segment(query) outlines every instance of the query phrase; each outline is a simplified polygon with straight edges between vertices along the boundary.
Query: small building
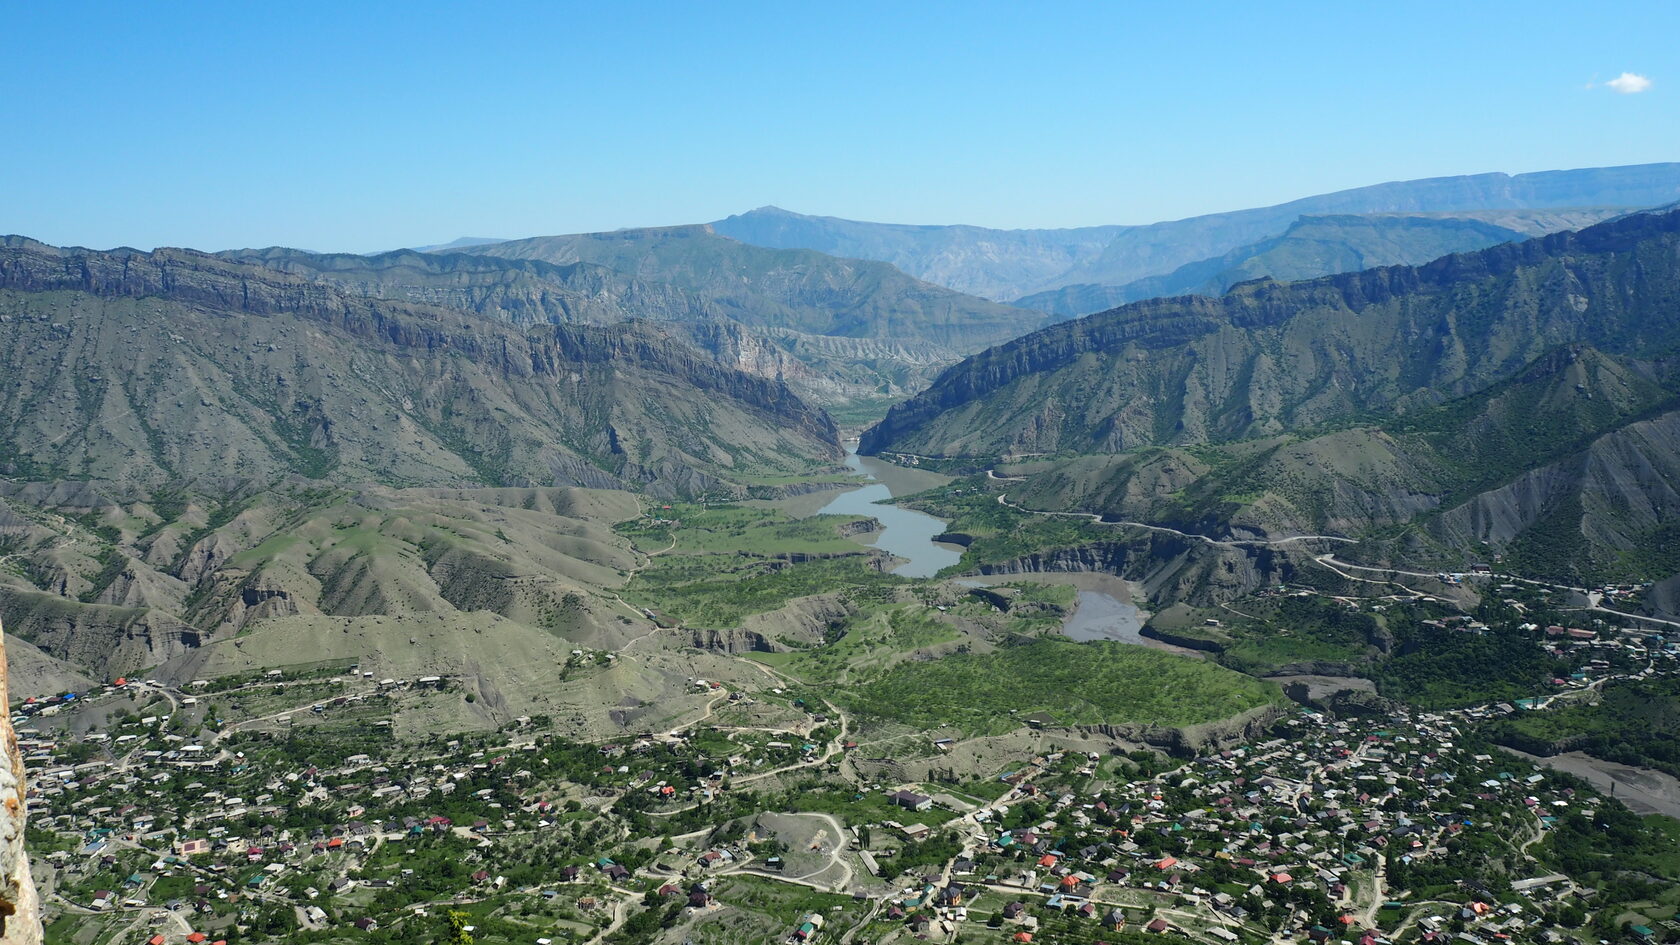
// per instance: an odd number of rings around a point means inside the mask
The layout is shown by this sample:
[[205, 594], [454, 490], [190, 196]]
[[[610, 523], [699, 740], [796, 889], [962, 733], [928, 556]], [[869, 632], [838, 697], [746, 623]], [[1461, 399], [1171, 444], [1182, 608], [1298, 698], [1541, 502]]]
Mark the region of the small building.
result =
[[932, 797], [918, 794], [908, 790], [900, 790], [889, 795], [888, 799], [895, 805], [905, 809], [919, 812], [929, 810], [932, 806]]

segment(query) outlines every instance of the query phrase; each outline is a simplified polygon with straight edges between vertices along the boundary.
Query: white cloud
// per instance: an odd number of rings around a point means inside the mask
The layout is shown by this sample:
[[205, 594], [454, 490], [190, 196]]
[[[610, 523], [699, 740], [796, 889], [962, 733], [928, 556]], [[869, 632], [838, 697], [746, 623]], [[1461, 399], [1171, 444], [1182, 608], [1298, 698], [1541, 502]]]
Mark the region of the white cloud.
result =
[[1605, 86], [1621, 94], [1634, 94], [1646, 91], [1652, 86], [1652, 80], [1645, 76], [1629, 72], [1623, 72], [1621, 75], [1604, 83]]

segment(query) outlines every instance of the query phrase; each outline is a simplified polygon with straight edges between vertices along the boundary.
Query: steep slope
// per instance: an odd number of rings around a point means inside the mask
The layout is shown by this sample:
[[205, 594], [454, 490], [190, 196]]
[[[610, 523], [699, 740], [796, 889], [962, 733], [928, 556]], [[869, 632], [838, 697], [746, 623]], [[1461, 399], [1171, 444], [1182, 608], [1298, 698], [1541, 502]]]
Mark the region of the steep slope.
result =
[[732, 320], [751, 327], [909, 345], [929, 345], [970, 352], [1047, 321], [1044, 315], [994, 303], [914, 279], [882, 262], [832, 257], [816, 251], [765, 249], [720, 236], [707, 226], [685, 226], [517, 240], [465, 250], [470, 253], [504, 259], [538, 260], [562, 266], [580, 262], [604, 266], [644, 282], [674, 286], [700, 301], [709, 317]]
[[1671, 366], [1616, 359], [1589, 347], [1567, 346], [1546, 354], [1518, 374], [1480, 393], [1375, 425], [1351, 427], [1313, 435], [1271, 437], [1215, 446], [1145, 450], [1005, 467], [1004, 472], [1026, 477], [1009, 495], [1029, 508], [1081, 509], [1122, 521], [1143, 521], [1226, 539], [1311, 534], [1363, 537], [1363, 548], [1345, 553], [1462, 568], [1465, 555], [1505, 554], [1528, 573], [1580, 581], [1592, 577], [1660, 578], [1680, 569], [1680, 556], [1663, 549], [1663, 529], [1680, 508], [1672, 474], [1680, 465], [1680, 440], [1669, 435], [1680, 418], [1680, 386]]
[[[782, 380], [807, 400], [839, 408], [855, 402], [904, 397], [926, 385], [936, 371], [955, 359], [948, 347], [913, 338], [880, 340], [812, 334], [766, 325], [745, 325], [732, 317], [740, 311], [738, 300], [719, 300], [666, 282], [644, 280], [595, 263], [577, 262], [561, 265], [531, 259], [402, 250], [373, 256], [319, 254], [280, 248], [223, 252], [221, 258], [272, 268], [325, 282], [358, 295], [456, 308], [518, 324], [613, 324], [633, 319], [657, 320], [665, 330], [738, 370], [771, 380]], [[618, 264], [636, 266], [641, 261], [619, 259]]]
[[839, 457], [834, 424], [779, 383], [733, 371], [644, 323], [615, 326], [516, 326], [434, 306], [363, 297], [299, 276], [183, 250], [92, 252], [10, 239], [0, 251], [0, 407], [0, 463], [5, 474], [28, 478], [95, 478], [144, 489], [172, 483], [272, 482], [288, 476], [405, 485], [522, 484], [643, 485], [670, 495], [804, 469]]
[[1372, 214], [1299, 218], [1284, 234], [1232, 250], [1224, 255], [1183, 266], [1171, 273], [1142, 279], [1122, 286], [1074, 285], [1020, 299], [1017, 304], [1059, 315], [1072, 316], [1091, 313], [1147, 298], [1193, 294], [1220, 295], [1237, 283], [1265, 277], [1287, 282], [1390, 265], [1418, 265], [1451, 253], [1471, 251], [1502, 243], [1591, 225], [1625, 212], [1618, 208], [1595, 208], [1569, 211], [1483, 211], [1450, 216]]
[[1290, 284], [1248, 283], [1217, 299], [1195, 297], [1146, 301], [1050, 328], [975, 356], [944, 373], [930, 389], [892, 410], [862, 441], [863, 452], [899, 451], [924, 455], [994, 457], [1010, 453], [1116, 453], [1143, 446], [1229, 442], [1344, 423], [1375, 413], [1399, 414], [1470, 394], [1512, 376], [1551, 348], [1580, 341], [1613, 354], [1651, 359], [1670, 353], [1680, 341], [1680, 257], [1680, 212], [1635, 214], [1580, 231], [1446, 257], [1421, 267], [1390, 267]]
[[669, 285], [643, 282], [603, 266], [586, 263], [556, 265], [536, 260], [506, 259], [455, 252], [400, 250], [376, 255], [324, 254], [276, 247], [222, 252], [219, 257], [321, 280], [357, 295], [461, 309], [519, 324], [611, 324], [638, 318], [663, 321], [699, 320], [714, 317], [698, 300]]
[[[1070, 286], [1121, 286], [1201, 261], [1214, 259], [1243, 246], [1281, 235], [1301, 216], [1402, 213], [1406, 214], [1581, 207], [1651, 208], [1680, 198], [1680, 163], [1554, 171], [1514, 175], [1496, 173], [1387, 183], [1303, 198], [1274, 206], [1207, 215], [1141, 226], [1101, 226], [1062, 230], [999, 230], [967, 226], [905, 226], [805, 216], [767, 207], [714, 223], [717, 232], [764, 247], [814, 249], [832, 254], [888, 261], [916, 277], [998, 300], [1008, 300]], [[1051, 309], [1067, 313], [1099, 310], [1072, 303]], [[1493, 217], [1486, 222], [1540, 235]], [[1143, 296], [1112, 297], [1122, 302]], [[1578, 221], [1549, 229], [1583, 225]]]

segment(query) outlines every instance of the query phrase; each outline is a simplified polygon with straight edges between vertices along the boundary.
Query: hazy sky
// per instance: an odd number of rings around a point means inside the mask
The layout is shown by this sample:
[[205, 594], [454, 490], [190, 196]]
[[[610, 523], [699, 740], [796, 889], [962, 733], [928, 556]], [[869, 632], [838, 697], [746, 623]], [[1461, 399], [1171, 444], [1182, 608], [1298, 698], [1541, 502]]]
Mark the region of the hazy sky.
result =
[[983, 3], [547, 4], [12, 3], [0, 7], [1, 135], [9, 172], [0, 184], [0, 231], [88, 247], [185, 245], [208, 249], [276, 244], [359, 252], [473, 235], [509, 237], [703, 221], [764, 205], [871, 220], [1023, 227], [1147, 222], [1257, 205], [1392, 179], [1680, 160], [1680, 2], [1371, 3], [1279, 4]]

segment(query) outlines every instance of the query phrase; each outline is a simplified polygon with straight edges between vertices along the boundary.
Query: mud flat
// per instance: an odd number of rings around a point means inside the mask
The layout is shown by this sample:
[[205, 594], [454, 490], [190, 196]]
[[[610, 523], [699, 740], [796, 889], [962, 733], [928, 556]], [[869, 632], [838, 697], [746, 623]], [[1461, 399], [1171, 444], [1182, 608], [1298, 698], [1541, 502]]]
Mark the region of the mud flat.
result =
[[1536, 756], [1509, 748], [1502, 749], [1541, 765], [1581, 777], [1606, 794], [1611, 794], [1634, 812], [1640, 814], [1661, 814], [1680, 819], [1680, 780], [1662, 772], [1605, 761], [1580, 752], [1569, 752], [1547, 757]]

